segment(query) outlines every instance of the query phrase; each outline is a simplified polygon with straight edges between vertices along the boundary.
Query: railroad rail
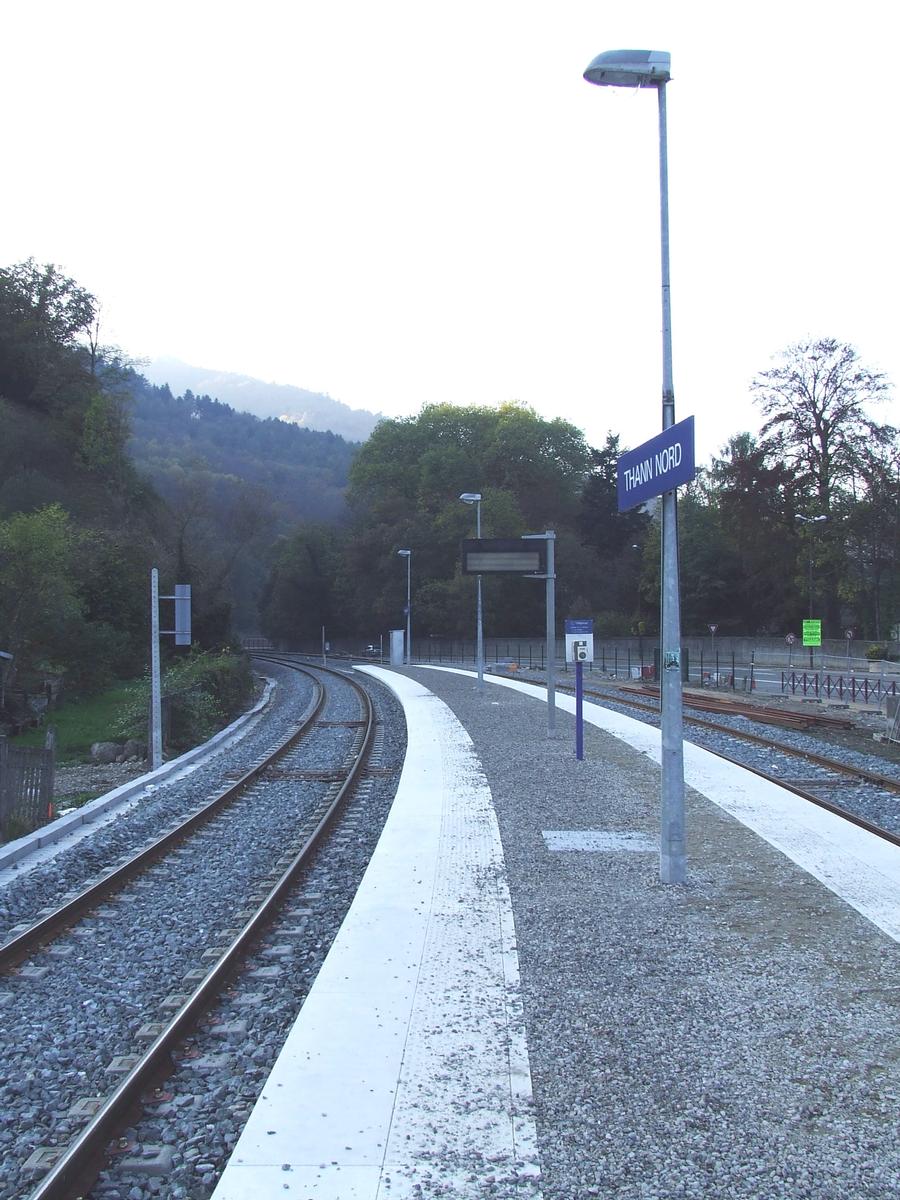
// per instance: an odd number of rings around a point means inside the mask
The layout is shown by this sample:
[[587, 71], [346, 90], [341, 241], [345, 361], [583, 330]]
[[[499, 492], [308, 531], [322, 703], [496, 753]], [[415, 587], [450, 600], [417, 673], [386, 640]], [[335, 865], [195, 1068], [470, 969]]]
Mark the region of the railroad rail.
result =
[[[900, 796], [900, 781], [896, 778], [754, 733], [717, 722], [684, 714], [684, 722], [785, 755], [792, 756], [828, 771], [837, 777], [862, 782]], [[900, 845], [900, 835], [811, 790], [812, 786], [828, 791], [835, 783], [820, 779], [805, 787], [768, 772], [738, 757], [717, 749], [708, 748], [722, 759], [733, 762], [856, 825], [896, 845]], [[624, 693], [632, 692], [648, 696], [658, 696], [658, 689], [619, 687], [614, 696], [596, 689], [584, 689], [584, 694], [604, 704], [621, 704], [659, 717], [659, 707]], [[757, 714], [764, 706], [726, 703], [722, 707], [715, 706], [705, 710], [770, 723], [767, 719], [774, 711], [766, 708], [760, 718]], [[852, 722], [827, 717], [823, 714], [811, 714], [810, 724], [841, 729], [852, 728]], [[685, 707], [695, 707], [695, 697], [685, 695]], [[558, 684], [559, 690], [572, 691], [571, 686]]]
[[[37, 1147], [29, 1170], [47, 1170], [31, 1194], [31, 1200], [68, 1200], [84, 1193], [102, 1168], [108, 1147], [133, 1120], [148, 1094], [172, 1071], [174, 1052], [241, 968], [241, 964], [257, 944], [316, 853], [345, 800], [363, 773], [375, 734], [375, 717], [371, 698], [363, 687], [344, 673], [304, 667], [295, 661], [277, 660], [313, 678], [314, 698], [293, 733], [185, 820], [73, 897], [16, 934], [0, 950], [0, 969], [6, 971], [130, 884], [178, 847], [182, 848], [229, 805], [264, 785], [267, 778], [303, 775], [302, 768], [283, 766], [317, 727], [345, 726], [352, 737], [352, 754], [343, 749], [341, 771], [306, 772], [330, 784], [304, 822], [294, 846], [286, 850], [259, 885], [263, 894], [251, 915], [239, 923], [239, 931], [228, 946], [222, 947], [198, 983], [131, 1066], [116, 1087], [100, 1103], [77, 1137], [67, 1147]], [[318, 674], [337, 675], [355, 692], [361, 715], [360, 720], [327, 722], [322, 718], [327, 696]]]
[[[725, 697], [705, 695], [686, 690], [683, 694], [683, 705], [695, 710], [728, 715], [740, 715], [760, 723], [800, 729], [817, 727], [848, 730], [853, 728], [853, 722], [847, 717], [839, 717], [814, 711], [804, 712], [794, 712], [763, 704], [752, 704]], [[624, 685], [620, 690], [658, 698], [659, 686], [643, 685], [636, 686]]]

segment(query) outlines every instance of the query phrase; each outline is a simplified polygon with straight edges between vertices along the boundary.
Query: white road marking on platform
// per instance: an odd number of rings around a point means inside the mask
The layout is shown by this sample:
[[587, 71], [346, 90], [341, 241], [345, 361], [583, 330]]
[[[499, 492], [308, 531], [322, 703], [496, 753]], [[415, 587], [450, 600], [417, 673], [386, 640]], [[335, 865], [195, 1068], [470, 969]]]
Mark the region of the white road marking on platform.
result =
[[[686, 740], [684, 744], [685, 782], [763, 838], [895, 940], [900, 942], [900, 848], [777, 785]], [[622, 740], [658, 763], [662, 760], [659, 729], [591, 702], [584, 701], [584, 720]], [[542, 686], [485, 674], [485, 681], [546, 701], [546, 691]], [[574, 714], [575, 697], [556, 693], [556, 707]], [[446, 667], [430, 666], [426, 668], [474, 677], [474, 673]], [[690, 855], [690, 832], [687, 828], [688, 859]]]
[[658, 843], [645, 834], [637, 832], [617, 832], [593, 830], [546, 830], [541, 833], [550, 852], [658, 852]]
[[463, 1199], [484, 1196], [486, 1176], [516, 1186], [516, 1195], [532, 1200], [540, 1196], [536, 1133], [531, 1112], [531, 1081], [520, 995], [515, 935], [501, 844], [490, 791], [470, 738], [448, 707], [418, 682], [375, 667], [365, 669], [393, 689], [404, 705], [409, 733], [408, 751], [391, 813], [358, 892], [214, 1194], [215, 1200], [258, 1200], [285, 1195], [322, 1200], [381, 1200], [424, 1195], [430, 1187]]

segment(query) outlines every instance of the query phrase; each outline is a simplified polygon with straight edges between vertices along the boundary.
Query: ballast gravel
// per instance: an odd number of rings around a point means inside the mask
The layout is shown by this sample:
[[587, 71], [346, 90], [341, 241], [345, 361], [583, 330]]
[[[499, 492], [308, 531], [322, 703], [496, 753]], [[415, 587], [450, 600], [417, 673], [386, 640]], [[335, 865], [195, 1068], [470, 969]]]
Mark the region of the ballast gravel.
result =
[[53, 903], [60, 897], [78, 889], [110, 863], [148, 843], [199, 805], [200, 800], [220, 787], [226, 775], [233, 779], [287, 736], [310, 703], [313, 689], [308, 677], [267, 662], [264, 671], [278, 683], [266, 712], [257, 718], [242, 739], [226, 751], [220, 751], [174, 780], [148, 786], [136, 804], [125, 807], [114, 822], [97, 826], [85, 840], [42, 865], [39, 870], [25, 872], [0, 891], [0, 938], [4, 937], [12, 926], [33, 916], [43, 905]]
[[[257, 788], [212, 823], [227, 822], [230, 841], [222, 844], [215, 828], [202, 836], [203, 852], [191, 855], [190, 876], [178, 869], [179, 853], [152, 868], [136, 886], [93, 913], [58, 948], [35, 956], [31, 967], [1, 982], [11, 1001], [0, 1009], [0, 1103], [5, 1117], [0, 1133], [0, 1200], [27, 1195], [37, 1178], [21, 1168], [22, 1161], [39, 1145], [65, 1144], [84, 1122], [66, 1114], [77, 1100], [110, 1091], [121, 1055], [134, 1054], [146, 1024], [166, 1019], [173, 993], [192, 990], [191, 973], [203, 977], [210, 948], [228, 942], [240, 903], [277, 859], [306, 809], [305, 794], [328, 786], [294, 779]], [[148, 1111], [150, 1138], [134, 1131], [122, 1146], [121, 1165], [98, 1184], [97, 1196], [207, 1196], [350, 900], [388, 810], [404, 743], [404, 725], [394, 702], [379, 689], [381, 775], [363, 786], [335, 846], [304, 883], [305, 892], [254, 958], [204, 1035], [187, 1044], [168, 1099]], [[221, 784], [223, 773], [235, 778], [292, 728], [310, 700], [311, 686], [291, 671], [266, 666], [280, 681], [274, 711], [244, 741], [179, 781], [169, 784], [73, 849], [18, 879], [2, 894], [7, 922], [29, 917], [126, 851], [132, 851]], [[344, 698], [332, 701], [325, 715], [333, 725], [303, 742], [297, 754], [304, 771], [333, 769], [349, 749], [359, 708], [344, 687]]]

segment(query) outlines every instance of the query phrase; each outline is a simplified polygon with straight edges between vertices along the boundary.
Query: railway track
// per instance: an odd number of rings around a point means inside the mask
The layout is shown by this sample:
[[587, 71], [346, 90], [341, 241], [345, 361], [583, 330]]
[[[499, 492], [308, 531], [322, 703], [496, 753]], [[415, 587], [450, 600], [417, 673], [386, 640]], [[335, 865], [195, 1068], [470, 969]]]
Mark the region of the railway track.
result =
[[[718, 739], [717, 745], [699, 742], [718, 756], [742, 766], [760, 776], [896, 845], [900, 845], [900, 777], [873, 770], [850, 759], [839, 760], [808, 748], [731, 725], [684, 713], [685, 723]], [[806, 732], [816, 726], [833, 729], [852, 729], [852, 721], [823, 714], [797, 714], [798, 721], [779, 710], [695, 696], [685, 693], [684, 707]], [[658, 689], [635, 689], [618, 687], [609, 691], [592, 688], [584, 688], [585, 696], [612, 707], [618, 705], [659, 719]], [[881, 820], [874, 820], [859, 809], [867, 807], [868, 802], [838, 802], [832, 794], [846, 791], [848, 783], [888, 795], [892, 801], [878, 806], [885, 815]], [[750, 745], [783, 758], [783, 769], [776, 773], [751, 760], [745, 753], [727, 751], [720, 743], [721, 739]], [[810, 779], [807, 764], [817, 769], [817, 774]], [[562, 683], [561, 690], [575, 690]], [[791, 764], [804, 764], [802, 770]]]
[[[159, 1112], [162, 1080], [184, 1059], [184, 1047], [212, 1006], [232, 988], [246, 964], [255, 962], [254, 977], [267, 983], [279, 972], [278, 959], [266, 958], [265, 938], [279, 912], [294, 905], [292, 937], [302, 940], [304, 917], [298, 918], [294, 899], [348, 797], [358, 789], [379, 734], [367, 690], [343, 673], [289, 663], [290, 670], [305, 672], [312, 693], [307, 709], [288, 736], [197, 805], [194, 812], [125, 860], [104, 868], [96, 879], [11, 934], [0, 950], [0, 987], [8, 1008], [19, 994], [41, 986], [47, 995], [39, 1034], [30, 1028], [22, 1035], [32, 1044], [26, 1057], [18, 1046], [0, 1048], [0, 1079], [14, 1080], [24, 1069], [34, 1136], [16, 1139], [19, 1149], [33, 1142], [31, 1153], [17, 1164], [5, 1160], [0, 1177], [0, 1195], [13, 1179], [32, 1200], [61, 1200], [83, 1195], [102, 1171], [154, 1170], [154, 1159], [144, 1142], [134, 1162], [134, 1143], [127, 1133], [139, 1111]], [[83, 1060], [58, 1052], [60, 1026], [82, 1047]], [[110, 1038], [110, 1024], [123, 1052], [102, 1063]], [[171, 1153], [163, 1144], [153, 1150], [164, 1165]], [[28, 1060], [41, 1064], [35, 1078], [27, 1069]]]

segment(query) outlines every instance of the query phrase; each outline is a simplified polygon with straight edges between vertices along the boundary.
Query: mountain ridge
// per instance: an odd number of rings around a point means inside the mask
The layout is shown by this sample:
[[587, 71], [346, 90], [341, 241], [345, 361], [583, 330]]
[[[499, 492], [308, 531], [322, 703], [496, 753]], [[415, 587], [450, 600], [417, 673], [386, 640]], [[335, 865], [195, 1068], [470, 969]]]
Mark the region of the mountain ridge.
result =
[[235, 409], [263, 418], [272, 417], [313, 430], [335, 433], [348, 440], [358, 442], [366, 440], [383, 415], [362, 409], [355, 409], [327, 395], [289, 384], [269, 383], [251, 376], [194, 366], [174, 358], [158, 357], [141, 366], [141, 373], [156, 386], [168, 385], [174, 396], [189, 390], [196, 395], [207, 395]]

